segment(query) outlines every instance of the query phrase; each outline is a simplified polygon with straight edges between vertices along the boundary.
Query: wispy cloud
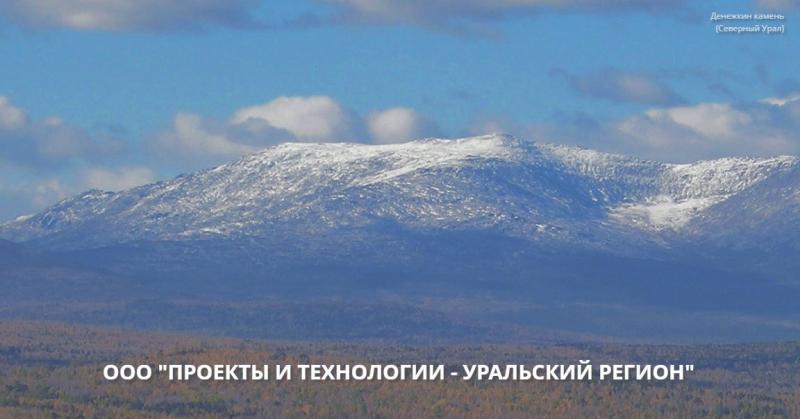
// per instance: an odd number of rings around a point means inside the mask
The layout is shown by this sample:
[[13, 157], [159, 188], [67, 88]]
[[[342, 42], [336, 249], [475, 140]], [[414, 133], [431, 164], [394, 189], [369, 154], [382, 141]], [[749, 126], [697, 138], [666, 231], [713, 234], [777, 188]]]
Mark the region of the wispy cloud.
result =
[[668, 9], [682, 6], [687, 3], [683, 0], [614, 0], [610, 1], [594, 0], [471, 0], [465, 1], [435, 0], [316, 0], [320, 3], [330, 4], [336, 8], [340, 19], [347, 19], [354, 22], [377, 23], [398, 23], [431, 25], [445, 23], [452, 23], [453, 20], [464, 19], [475, 21], [484, 21], [513, 16], [549, 12], [597, 12], [606, 13], [612, 11], [635, 10], [651, 11]]
[[[257, 16], [259, 9], [270, 9], [271, 2], [263, 0], [5, 0], [0, 3], [0, 13], [20, 24], [31, 27], [102, 31], [133, 31], [164, 32], [207, 29], [213, 27], [257, 28], [308, 27], [349, 24], [384, 25], [413, 25], [446, 32], [493, 35], [498, 32], [489, 24], [504, 19], [551, 13], [581, 13], [650, 12], [684, 18], [687, 14], [698, 16], [697, 11], [690, 8], [688, 0], [426, 0], [310, 0], [317, 6], [298, 16], [272, 16], [284, 21], [278, 24], [266, 22]], [[799, 9], [800, 0], [753, 0], [754, 7], [768, 10], [787, 11]]]
[[655, 105], [667, 105], [683, 103], [684, 99], [663, 82], [654, 76], [648, 74], [610, 69], [599, 70], [582, 74], [573, 74], [561, 69], [554, 69], [550, 74], [556, 77], [564, 79], [573, 89], [582, 94], [593, 97], [619, 102], [625, 102]]
[[124, 31], [160, 31], [204, 29], [213, 26], [244, 27], [259, 26], [251, 12], [262, 2], [258, 0], [183, 0], [173, 1], [151, 0], [5, 0], [0, 5], [0, 9], [5, 15], [22, 24], [35, 27], [58, 27], [79, 30]]
[[291, 133], [294, 139], [302, 141], [328, 141], [352, 139], [354, 135], [353, 114], [331, 97], [323, 96], [310, 96], [308, 97], [280, 97], [262, 105], [252, 106], [238, 110], [231, 119], [230, 123], [247, 127], [254, 131], [262, 129], [264, 124]]
[[154, 178], [154, 174], [148, 167], [124, 166], [119, 168], [91, 167], [83, 170], [81, 177], [81, 187], [86, 188], [97, 189], [109, 191], [118, 191], [153, 182]]
[[761, 8], [778, 11], [787, 11], [800, 9], [800, 0], [756, 0], [756, 5]]

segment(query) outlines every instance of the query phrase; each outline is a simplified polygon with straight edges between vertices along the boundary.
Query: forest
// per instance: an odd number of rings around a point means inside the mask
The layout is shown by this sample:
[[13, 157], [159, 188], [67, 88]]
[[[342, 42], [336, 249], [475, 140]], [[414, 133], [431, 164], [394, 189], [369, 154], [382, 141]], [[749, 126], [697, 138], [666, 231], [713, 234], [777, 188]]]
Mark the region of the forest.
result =
[[[357, 343], [255, 340], [204, 337], [36, 321], [0, 321], [0, 417], [92, 418], [97, 417], [135, 418], [190, 417], [359, 417], [384, 418], [453, 417], [749, 417], [800, 417], [800, 343], [773, 343], [683, 346], [585, 343], [581, 344], [519, 345], [477, 344], [398, 345], [379, 341]], [[315, 382], [295, 380], [246, 382], [170, 381], [159, 375], [148, 381], [106, 381], [101, 373], [105, 364], [205, 364], [398, 363], [459, 365], [463, 363], [529, 364], [551, 362], [573, 362], [590, 358], [593, 362], [652, 363], [693, 363], [697, 369], [681, 382], [620, 381], [571, 381], [555, 382], [527, 381], [491, 382], [471, 380], [415, 381], [357, 381]]]

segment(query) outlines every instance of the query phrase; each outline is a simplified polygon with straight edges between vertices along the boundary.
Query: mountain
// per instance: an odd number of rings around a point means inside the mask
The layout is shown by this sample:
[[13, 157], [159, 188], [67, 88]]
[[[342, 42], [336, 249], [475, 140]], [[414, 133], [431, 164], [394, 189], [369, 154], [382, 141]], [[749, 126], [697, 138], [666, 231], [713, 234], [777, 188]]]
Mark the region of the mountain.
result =
[[507, 136], [494, 135], [454, 140], [431, 139], [393, 145], [329, 144], [283, 144], [223, 166], [116, 193], [91, 191], [63, 201], [42, 212], [0, 226], [0, 238], [17, 241], [48, 255], [48, 262], [79, 272], [105, 273], [114, 278], [121, 294], [185, 298], [204, 302], [271, 301], [285, 302], [322, 301], [334, 307], [362, 303], [376, 310], [389, 303], [466, 318], [521, 327], [637, 338], [700, 338], [712, 335], [727, 339], [798, 336], [800, 313], [796, 255], [800, 247], [800, 161], [796, 157], [730, 158], [686, 164], [667, 164], [571, 147], [527, 142]]
[[[505, 136], [488, 136], [455, 140], [428, 140], [385, 146], [346, 144], [284, 144], [224, 166], [117, 193], [90, 191], [64, 201], [35, 216], [9, 223], [0, 228], [0, 236], [19, 241], [40, 241], [56, 247], [82, 247], [114, 244], [137, 240], [180, 240], [215, 237], [260, 237], [288, 227], [311, 233], [345, 227], [361, 227], [388, 220], [413, 229], [490, 230], [529, 240], [555, 240], [568, 242], [577, 238], [609, 245], [606, 234], [634, 234], [645, 238], [665, 236], [714, 234], [716, 228], [706, 219], [718, 216], [724, 202], [740, 199], [759, 200], [754, 191], [767, 180], [780, 180], [784, 205], [797, 211], [798, 159], [793, 157], [762, 159], [724, 159], [684, 165], [664, 164], [563, 146], [528, 143]], [[747, 217], [763, 219], [754, 212]]]

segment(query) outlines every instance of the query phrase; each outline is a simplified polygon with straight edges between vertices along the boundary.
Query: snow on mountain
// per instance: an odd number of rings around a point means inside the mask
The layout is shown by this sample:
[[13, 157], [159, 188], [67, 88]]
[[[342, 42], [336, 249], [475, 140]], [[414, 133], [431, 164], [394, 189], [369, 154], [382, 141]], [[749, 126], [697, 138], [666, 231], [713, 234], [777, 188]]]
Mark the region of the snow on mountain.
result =
[[785, 168], [769, 176], [738, 193], [731, 195], [693, 220], [686, 226], [687, 234], [699, 235], [731, 247], [748, 247], [756, 243], [760, 248], [779, 247], [791, 256], [800, 251], [800, 165], [788, 159], [784, 161]]
[[[116, 193], [90, 191], [66, 200], [32, 217], [16, 220], [0, 227], [0, 237], [18, 241], [41, 240], [55, 242], [70, 240], [89, 246], [140, 240], [175, 240], [203, 237], [265, 237], [290, 228], [309, 237], [329, 229], [365, 227], [384, 220], [417, 229], [491, 230], [515, 237], [536, 240], [607, 242], [616, 237], [656, 237], [660, 234], [699, 234], [702, 219], [721, 205], [772, 179], [798, 170], [798, 159], [790, 156], [764, 159], [731, 158], [680, 165], [666, 164], [572, 147], [526, 142], [502, 134], [453, 140], [430, 139], [390, 145], [334, 144], [283, 144], [219, 167]], [[785, 194], [797, 193], [800, 186], [795, 182]], [[800, 206], [794, 197], [786, 205]]]
[[611, 209], [611, 216], [619, 220], [631, 222], [644, 228], [678, 230], [685, 226], [690, 222], [703, 216], [705, 210], [769, 178], [797, 166], [797, 159], [788, 156], [765, 159], [729, 158], [679, 165], [665, 165], [658, 177], [657, 193], [638, 201], [629, 202]]

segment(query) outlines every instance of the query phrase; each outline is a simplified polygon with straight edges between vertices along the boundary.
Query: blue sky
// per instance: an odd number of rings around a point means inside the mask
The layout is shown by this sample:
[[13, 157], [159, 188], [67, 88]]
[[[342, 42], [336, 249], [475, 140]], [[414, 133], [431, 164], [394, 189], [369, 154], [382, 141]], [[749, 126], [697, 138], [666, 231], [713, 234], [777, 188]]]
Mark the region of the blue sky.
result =
[[[221, 163], [282, 141], [389, 143], [427, 136], [454, 137], [500, 131], [528, 139], [571, 144], [658, 160], [679, 162], [733, 155], [800, 154], [800, 27], [797, 0], [759, 0], [696, 2], [677, 0], [405, 0], [316, 0], [312, 1], [206, 0], [157, 1], [45, 0], [7, 0], [0, 9], [0, 221], [34, 211], [87, 188], [120, 189]], [[759, 24], [784, 25], [785, 34], [716, 34], [715, 24], [734, 26]], [[782, 13], [787, 19], [778, 21], [709, 21], [711, 13]]]

